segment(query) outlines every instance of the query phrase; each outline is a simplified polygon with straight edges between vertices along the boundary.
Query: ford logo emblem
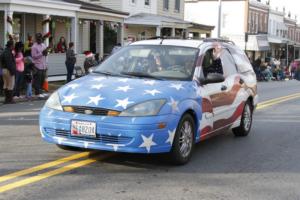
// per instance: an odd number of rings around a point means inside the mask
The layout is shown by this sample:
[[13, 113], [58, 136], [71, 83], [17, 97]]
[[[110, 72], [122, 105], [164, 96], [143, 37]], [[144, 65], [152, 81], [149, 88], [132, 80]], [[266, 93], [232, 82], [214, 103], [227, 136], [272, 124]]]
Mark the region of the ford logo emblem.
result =
[[93, 113], [93, 111], [91, 110], [85, 110], [84, 113], [88, 115], [94, 114]]

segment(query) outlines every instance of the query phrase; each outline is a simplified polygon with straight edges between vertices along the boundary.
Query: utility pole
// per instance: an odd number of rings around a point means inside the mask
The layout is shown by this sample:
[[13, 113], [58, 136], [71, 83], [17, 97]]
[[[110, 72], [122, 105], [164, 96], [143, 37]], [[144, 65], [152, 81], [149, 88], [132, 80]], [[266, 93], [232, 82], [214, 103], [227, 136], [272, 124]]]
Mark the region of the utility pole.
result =
[[221, 20], [222, 6], [222, 0], [217, 1], [219, 2], [218, 5], [218, 38], [222, 37], [221, 36]]

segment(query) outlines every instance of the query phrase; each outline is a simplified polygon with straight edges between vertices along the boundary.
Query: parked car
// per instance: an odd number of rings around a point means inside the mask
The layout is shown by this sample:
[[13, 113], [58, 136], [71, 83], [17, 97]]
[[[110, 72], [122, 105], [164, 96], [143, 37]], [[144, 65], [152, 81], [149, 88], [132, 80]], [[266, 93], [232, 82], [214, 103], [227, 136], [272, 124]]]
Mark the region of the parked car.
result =
[[184, 164], [189, 161], [196, 143], [231, 128], [235, 136], [248, 136], [252, 125], [252, 115], [258, 101], [256, 76], [248, 59], [244, 52], [230, 42], [216, 39], [193, 40], [157, 39], [136, 42], [122, 49], [111, 56], [101, 64], [90, 74], [74, 81], [62, 87], [52, 94], [40, 112], [40, 131], [44, 140], [65, 149], [71, 147], [135, 153], [168, 153], [171, 160], [177, 164]]

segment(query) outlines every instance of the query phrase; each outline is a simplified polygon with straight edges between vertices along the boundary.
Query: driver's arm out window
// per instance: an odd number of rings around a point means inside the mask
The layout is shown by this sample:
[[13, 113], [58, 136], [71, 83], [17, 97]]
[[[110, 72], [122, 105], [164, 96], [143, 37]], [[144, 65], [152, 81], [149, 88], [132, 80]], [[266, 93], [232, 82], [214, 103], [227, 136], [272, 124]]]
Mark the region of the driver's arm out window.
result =
[[[214, 52], [213, 54], [214, 48], [207, 50], [204, 56], [202, 63], [203, 73], [204, 77], [207, 77], [207, 74], [212, 73], [216, 73], [223, 74], [224, 70], [223, 69], [223, 63], [221, 61], [222, 56], [214, 57]], [[221, 56], [223, 53], [224, 52], [221, 52]]]

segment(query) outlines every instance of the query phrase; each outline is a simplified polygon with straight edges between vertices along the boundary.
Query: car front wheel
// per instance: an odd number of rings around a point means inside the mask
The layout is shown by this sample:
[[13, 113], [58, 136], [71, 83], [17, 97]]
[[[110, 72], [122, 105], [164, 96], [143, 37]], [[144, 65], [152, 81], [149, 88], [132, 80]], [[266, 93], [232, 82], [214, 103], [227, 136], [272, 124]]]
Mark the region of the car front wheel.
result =
[[189, 114], [185, 114], [181, 119], [178, 125], [175, 135], [173, 143], [171, 152], [170, 153], [170, 157], [171, 161], [175, 164], [181, 165], [187, 163], [191, 157], [194, 145], [194, 141], [195, 123], [193, 117]]

